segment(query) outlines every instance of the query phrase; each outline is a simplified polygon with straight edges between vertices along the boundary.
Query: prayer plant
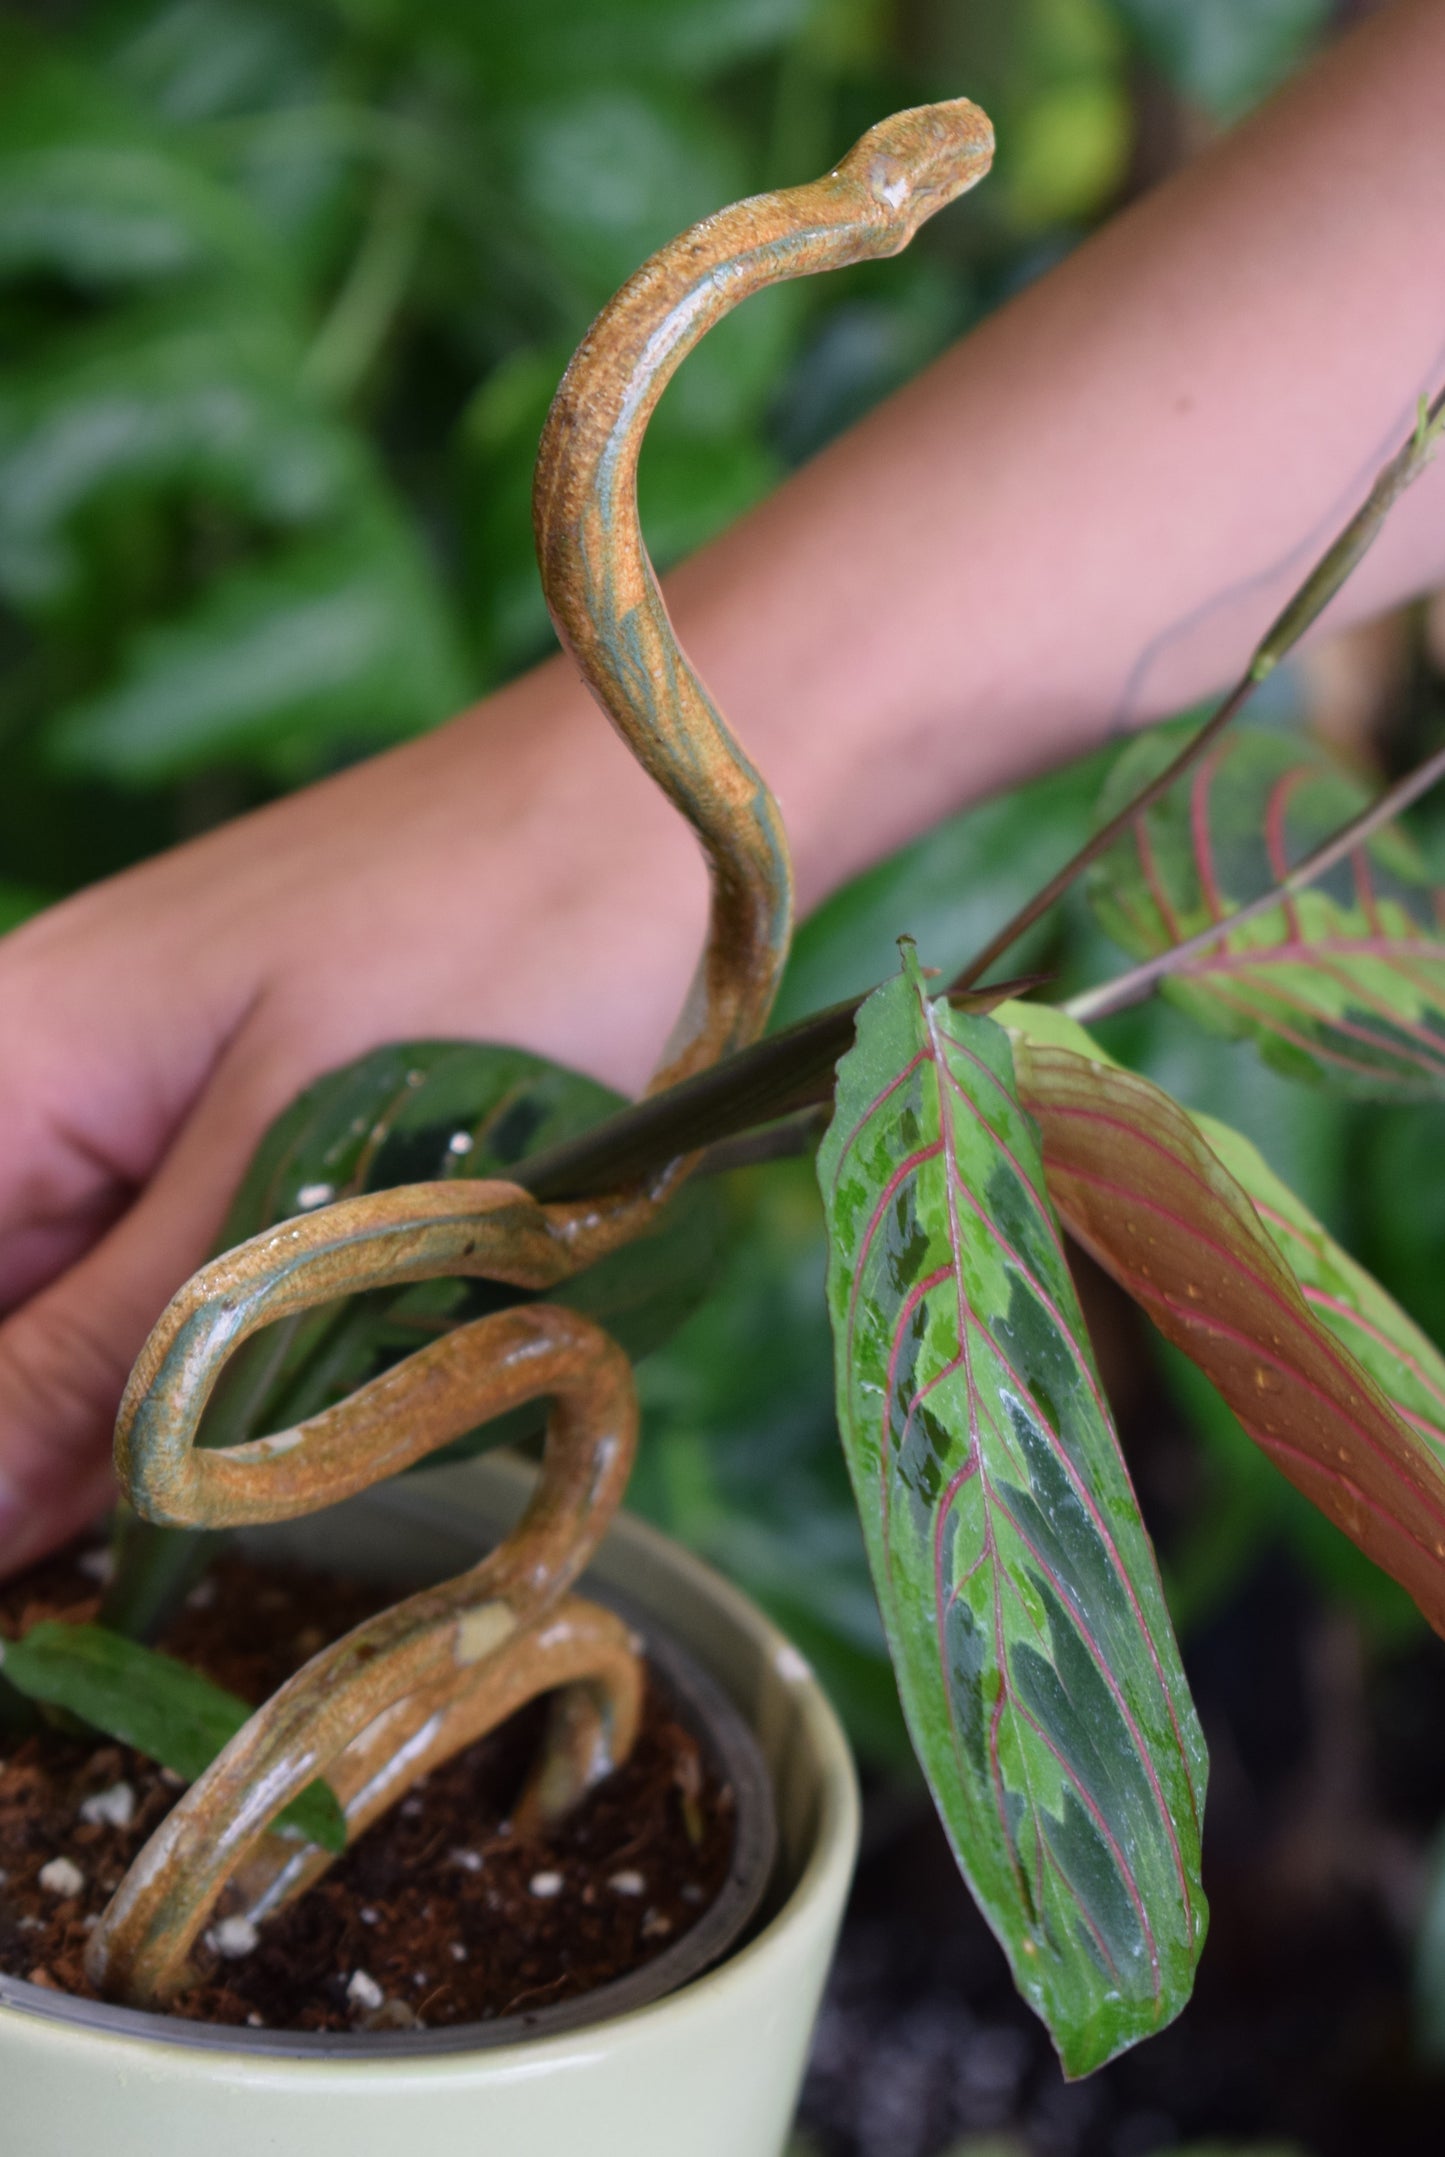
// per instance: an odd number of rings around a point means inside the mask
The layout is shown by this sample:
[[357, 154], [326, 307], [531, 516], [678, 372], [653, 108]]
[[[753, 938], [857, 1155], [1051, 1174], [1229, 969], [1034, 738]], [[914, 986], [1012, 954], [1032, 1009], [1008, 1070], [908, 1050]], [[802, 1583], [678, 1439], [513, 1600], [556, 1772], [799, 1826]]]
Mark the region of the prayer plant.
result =
[[[1085, 2074], [1170, 2021], [1187, 2001], [1208, 1925], [1199, 1858], [1208, 1761], [1153, 1557], [1070, 1275], [1066, 1236], [1091, 1255], [1207, 1376], [1273, 1463], [1445, 1628], [1445, 1359], [1240, 1137], [1111, 1059], [1085, 1023], [1157, 991], [1305, 1082], [1398, 1101], [1445, 1094], [1445, 898], [1395, 815], [1445, 771], [1444, 753], [1375, 801], [1315, 745], [1234, 724], [1240, 708], [1332, 597], [1430, 451], [1441, 422], [1437, 399], [1262, 642], [1239, 684], [1205, 725], [1130, 742], [1107, 777], [1094, 838], [944, 986], [905, 940], [899, 972], [867, 996], [701, 1062], [630, 1107], [588, 1079], [512, 1049], [454, 1042], [388, 1046], [313, 1085], [268, 1132], [227, 1222], [222, 1247], [269, 1248], [279, 1227], [403, 1185], [504, 1188], [550, 1216], [642, 1190], [658, 1198], [641, 1230], [547, 1293], [642, 1356], [705, 1295], [718, 1232], [714, 1176], [814, 1144], [828, 1235], [839, 1423], [909, 1732], [961, 1868], [1070, 2075]], [[305, 1434], [414, 1351], [522, 1304], [529, 1293], [439, 1267], [289, 1308], [229, 1358], [199, 1440], [258, 1461], [265, 1433]], [[211, 1550], [208, 1537], [127, 1517], [102, 1624], [72, 1643], [94, 1681], [105, 1637], [115, 1642], [105, 1685], [69, 1674], [56, 1627], [6, 1658], [15, 1688], [164, 1751], [165, 1736], [137, 1737], [130, 1697], [150, 1698], [155, 1661], [142, 1645]], [[988, 984], [1018, 938], [1083, 874], [1096, 915], [1134, 965], [1062, 1007], [1038, 980]], [[461, 1452], [536, 1435], [542, 1403], [527, 1401], [453, 1439]], [[333, 1847], [332, 1819], [301, 1830]], [[672, 1196], [678, 1162], [701, 1168]]]

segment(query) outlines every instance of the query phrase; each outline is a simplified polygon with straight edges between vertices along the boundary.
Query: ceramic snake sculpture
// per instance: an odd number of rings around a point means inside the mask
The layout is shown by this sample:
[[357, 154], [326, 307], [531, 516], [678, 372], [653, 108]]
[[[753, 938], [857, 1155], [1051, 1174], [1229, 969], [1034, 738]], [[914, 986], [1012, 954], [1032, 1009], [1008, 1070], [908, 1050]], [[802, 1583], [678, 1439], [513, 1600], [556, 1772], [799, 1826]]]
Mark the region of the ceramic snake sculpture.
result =
[[[616, 1616], [567, 1593], [597, 1546], [629, 1478], [637, 1413], [627, 1358], [592, 1321], [538, 1302], [465, 1323], [292, 1430], [219, 1450], [195, 1446], [203, 1409], [228, 1357], [257, 1329], [342, 1295], [442, 1276], [480, 1276], [532, 1292], [549, 1290], [641, 1232], [691, 1169], [684, 1157], [643, 1186], [580, 1203], [542, 1203], [505, 1181], [428, 1182], [344, 1200], [263, 1233], [202, 1268], [171, 1302], [136, 1363], [117, 1422], [116, 1461], [123, 1488], [140, 1515], [162, 1524], [215, 1529], [296, 1517], [360, 1491], [512, 1406], [543, 1397], [551, 1401], [540, 1482], [520, 1524], [498, 1550], [460, 1578], [414, 1595], [318, 1654], [273, 1696], [176, 1805], [135, 1861], [91, 1938], [87, 1969], [105, 1995], [155, 2007], [187, 1981], [189, 1951], [222, 1896], [256, 1918], [302, 1890], [332, 1861], [324, 1849], [269, 1830], [274, 1817], [316, 1776], [331, 1781], [353, 1839], [420, 1776], [541, 1692], [556, 1694], [548, 1740], [521, 1807], [535, 1818], [555, 1818], [631, 1747], [642, 1681], [636, 1646]], [[694, 226], [648, 261], [598, 317], [563, 376], [540, 446], [534, 507], [542, 579], [559, 634], [612, 723], [700, 837], [712, 876], [711, 918], [697, 981], [652, 1093], [692, 1076], [761, 1033], [791, 938], [791, 883], [785, 836], [774, 798], [734, 741], [676, 642], [640, 536], [634, 484], [644, 427], [674, 370], [703, 334], [744, 297], [771, 283], [901, 251], [923, 221], [982, 177], [992, 157], [992, 128], [978, 108], [963, 99], [890, 117], [819, 182], [734, 205]]]

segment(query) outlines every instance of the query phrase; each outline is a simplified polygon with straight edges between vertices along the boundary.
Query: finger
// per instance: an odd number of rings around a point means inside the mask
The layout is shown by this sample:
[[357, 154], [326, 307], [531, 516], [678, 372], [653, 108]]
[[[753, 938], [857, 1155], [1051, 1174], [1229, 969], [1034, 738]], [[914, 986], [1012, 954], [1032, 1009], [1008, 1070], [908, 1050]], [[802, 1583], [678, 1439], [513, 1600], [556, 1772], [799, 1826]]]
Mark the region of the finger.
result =
[[111, 1489], [110, 1446], [116, 1410], [130, 1367], [164, 1306], [213, 1245], [232, 1195], [262, 1129], [290, 1093], [290, 1081], [249, 1043], [237, 1041], [146, 1190], [118, 1223], [62, 1275], [0, 1324], [0, 1574], [25, 1565], [83, 1526], [103, 1506]]
[[[221, 1047], [211, 1016], [196, 1010], [173, 966], [160, 965], [135, 982], [135, 970], [95, 926], [109, 894], [99, 889], [62, 904], [0, 945], [0, 1187], [0, 1313], [12, 1309], [71, 1266], [115, 1222], [171, 1144]], [[154, 1007], [162, 986], [185, 1008], [182, 1019]]]
[[76, 1207], [67, 1214], [23, 1228], [0, 1241], [0, 1318], [12, 1311], [76, 1263], [120, 1217], [134, 1194], [126, 1188], [114, 1187], [101, 1193], [89, 1204]]

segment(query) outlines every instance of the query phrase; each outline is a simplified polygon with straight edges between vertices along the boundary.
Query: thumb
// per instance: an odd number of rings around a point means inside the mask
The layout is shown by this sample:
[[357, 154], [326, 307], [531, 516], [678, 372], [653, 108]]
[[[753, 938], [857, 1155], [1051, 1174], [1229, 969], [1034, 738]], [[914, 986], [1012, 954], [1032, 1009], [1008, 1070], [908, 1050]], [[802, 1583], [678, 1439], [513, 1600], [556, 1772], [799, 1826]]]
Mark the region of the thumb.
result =
[[287, 1090], [234, 1050], [218, 1071], [150, 1183], [123, 1218], [83, 1258], [0, 1324], [0, 1576], [29, 1564], [92, 1520], [114, 1493], [110, 1445], [117, 1408], [131, 1366], [165, 1305], [211, 1249], [257, 1137]]

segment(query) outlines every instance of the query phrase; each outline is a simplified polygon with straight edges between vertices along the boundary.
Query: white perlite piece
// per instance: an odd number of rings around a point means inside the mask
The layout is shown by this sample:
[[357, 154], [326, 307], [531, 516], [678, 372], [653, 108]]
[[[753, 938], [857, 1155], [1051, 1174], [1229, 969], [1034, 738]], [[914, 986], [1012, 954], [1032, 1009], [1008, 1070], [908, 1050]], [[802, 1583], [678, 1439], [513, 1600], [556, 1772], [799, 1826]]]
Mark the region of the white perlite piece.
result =
[[48, 1892], [62, 1898], [72, 1897], [80, 1893], [85, 1883], [85, 1874], [69, 1857], [57, 1856], [41, 1868], [38, 1874], [39, 1885]]
[[103, 1587], [109, 1585], [114, 1573], [114, 1554], [108, 1546], [102, 1545], [87, 1549], [76, 1558], [77, 1569]]
[[381, 2007], [384, 1995], [377, 1981], [363, 1969], [357, 1969], [352, 1975], [347, 1986], [347, 1998], [354, 2008], [366, 2011], [374, 2011]]
[[560, 1894], [564, 1885], [562, 1873], [554, 1871], [540, 1871], [533, 1875], [529, 1883], [529, 1891], [535, 1898], [550, 1899]]
[[297, 1191], [296, 1201], [301, 1210], [310, 1210], [328, 1203], [334, 1196], [334, 1187], [328, 1182], [313, 1182], [304, 1185]]
[[643, 1875], [635, 1869], [624, 1869], [609, 1877], [608, 1884], [613, 1891], [626, 1896], [640, 1896], [645, 1890], [646, 1883]]
[[460, 1942], [451, 1942], [450, 1947], [450, 1953], [453, 1959], [459, 1962], [467, 1960], [468, 1956], [468, 1951], [465, 1945]]
[[207, 1933], [207, 1940], [217, 1954], [225, 1959], [239, 1959], [251, 1953], [258, 1944], [259, 1934], [256, 1925], [244, 1916], [237, 1915], [223, 1919]]
[[774, 1654], [774, 1667], [779, 1677], [789, 1684], [801, 1684], [808, 1681], [812, 1675], [811, 1665], [791, 1643], [783, 1642]]
[[135, 1794], [132, 1786], [126, 1781], [121, 1781], [89, 1796], [80, 1805], [80, 1818], [88, 1824], [109, 1826], [119, 1830], [130, 1826], [135, 1810]]
[[473, 1874], [479, 1873], [483, 1868], [483, 1860], [479, 1852], [466, 1848], [455, 1848], [449, 1854], [451, 1863], [461, 1869]]

